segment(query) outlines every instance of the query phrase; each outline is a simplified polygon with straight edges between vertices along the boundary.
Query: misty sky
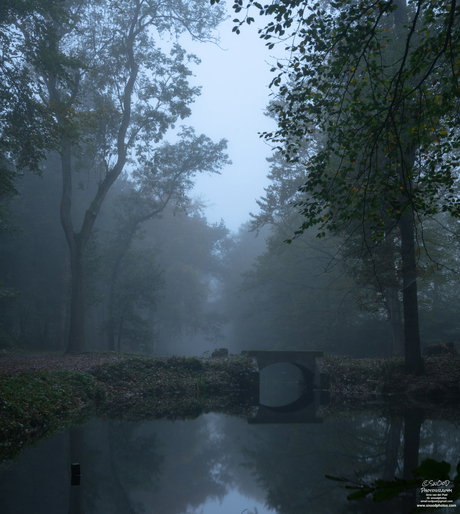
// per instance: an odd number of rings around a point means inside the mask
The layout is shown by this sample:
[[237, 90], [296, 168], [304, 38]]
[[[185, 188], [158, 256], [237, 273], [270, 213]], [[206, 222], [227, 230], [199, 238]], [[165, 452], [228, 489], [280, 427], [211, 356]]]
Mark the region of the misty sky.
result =
[[230, 18], [219, 27], [220, 47], [210, 44], [187, 44], [186, 48], [200, 57], [202, 62], [195, 70], [195, 83], [202, 86], [202, 94], [192, 106], [192, 116], [184, 121], [196, 129], [197, 133], [204, 133], [215, 140], [225, 138], [229, 141], [228, 152], [233, 164], [224, 169], [221, 176], [201, 176], [197, 178], [194, 194], [203, 196], [209, 206], [205, 213], [210, 223], [218, 222], [223, 218], [228, 228], [235, 232], [242, 223], [249, 219], [249, 212], [258, 212], [256, 200], [264, 194], [263, 188], [268, 185], [268, 164], [265, 159], [271, 154], [270, 148], [257, 134], [275, 127], [275, 123], [263, 114], [269, 100], [270, 91], [268, 86], [274, 74], [270, 72], [273, 51], [267, 49], [264, 41], [258, 37], [256, 25], [244, 26], [239, 36], [232, 32], [233, 20], [236, 15], [229, 9]]

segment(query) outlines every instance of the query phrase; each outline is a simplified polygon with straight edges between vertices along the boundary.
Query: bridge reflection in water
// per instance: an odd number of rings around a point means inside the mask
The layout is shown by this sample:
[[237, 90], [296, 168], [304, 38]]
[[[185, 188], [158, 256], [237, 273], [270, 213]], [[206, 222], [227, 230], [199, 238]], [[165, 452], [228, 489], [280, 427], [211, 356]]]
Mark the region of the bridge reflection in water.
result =
[[[320, 405], [328, 402], [329, 395], [327, 390], [329, 387], [327, 375], [320, 373], [316, 358], [322, 357], [324, 353], [317, 351], [245, 351], [241, 353], [256, 359], [259, 370], [254, 381], [254, 404], [258, 406], [257, 414], [252, 418], [248, 419], [248, 423], [255, 424], [277, 423], [281, 424], [294, 423], [322, 423], [322, 418], [316, 416]], [[270, 388], [276, 392], [277, 388], [283, 388], [287, 384], [298, 386], [298, 394], [292, 400], [292, 389], [287, 396], [286, 403], [280, 402], [280, 397], [274, 402], [273, 397], [270, 393]], [[260, 372], [265, 369], [265, 380], [260, 376]], [[288, 363], [292, 366], [286, 367], [280, 366], [280, 363]], [[295, 367], [300, 371], [295, 378]], [[266, 376], [271, 367], [271, 373]]]

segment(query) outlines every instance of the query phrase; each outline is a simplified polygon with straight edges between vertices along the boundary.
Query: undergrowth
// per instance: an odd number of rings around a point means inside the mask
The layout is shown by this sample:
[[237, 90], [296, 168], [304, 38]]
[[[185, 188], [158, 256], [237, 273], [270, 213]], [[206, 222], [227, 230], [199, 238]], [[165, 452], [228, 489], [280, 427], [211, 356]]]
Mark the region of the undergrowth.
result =
[[0, 375], [0, 460], [13, 458], [25, 447], [33, 444], [44, 437], [80, 420], [82, 416], [97, 416], [135, 421], [162, 418], [175, 419], [199, 416], [203, 412], [215, 411], [244, 416], [251, 408], [244, 399], [245, 393], [251, 388], [253, 361], [245, 357], [236, 356], [229, 359], [203, 360], [193, 357], [175, 357], [161, 359], [137, 356], [98, 366], [88, 372], [72, 371], [33, 371], [14, 374]]
[[[25, 447], [69, 425], [94, 416], [135, 421], [163, 418], [172, 419], [194, 418], [205, 412], [219, 412], [248, 417], [253, 408], [254, 374], [255, 369], [253, 360], [241, 355], [223, 359], [200, 359], [193, 357], [175, 357], [158, 359], [142, 356], [129, 356], [121, 360], [99, 365], [88, 371], [33, 371], [0, 375], [0, 460], [13, 458]], [[420, 378], [404, 374], [403, 359], [354, 359], [346, 357], [325, 356], [322, 360], [322, 371], [331, 374], [331, 397], [337, 408], [344, 409], [354, 401], [370, 404], [383, 398], [404, 409], [408, 405], [428, 407], [458, 404], [460, 397], [460, 359], [456, 356], [438, 356], [425, 359], [426, 374]]]

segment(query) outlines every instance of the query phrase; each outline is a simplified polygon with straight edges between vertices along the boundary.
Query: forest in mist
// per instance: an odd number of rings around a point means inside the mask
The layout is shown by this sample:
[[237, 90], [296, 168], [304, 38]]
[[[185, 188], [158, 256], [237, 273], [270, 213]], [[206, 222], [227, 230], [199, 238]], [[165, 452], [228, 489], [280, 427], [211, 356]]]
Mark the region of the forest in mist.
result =
[[[223, 224], [211, 225], [206, 220], [200, 200], [190, 200], [185, 204], [171, 201], [161, 214], [137, 224], [135, 233], [128, 224], [143, 212], [135, 182], [125, 176], [116, 181], [102, 208], [86, 251], [86, 336], [87, 350], [109, 350], [109, 311], [114, 319], [112, 350], [163, 355], [177, 354], [198, 355], [224, 345], [236, 353], [244, 349], [317, 349], [360, 357], [387, 356], [393, 353], [393, 335], [386, 307], [370, 259], [338, 259], [334, 257], [345, 240], [337, 237], [319, 241], [313, 228], [289, 245], [285, 243], [299, 223], [299, 216], [285, 208], [286, 213], [279, 211], [274, 222], [263, 227], [256, 237], [248, 222], [234, 235]], [[69, 325], [70, 275], [68, 249], [59, 219], [60, 177], [50, 157], [43, 166], [42, 175], [24, 174], [16, 183], [18, 193], [7, 204], [11, 219], [18, 228], [12, 233], [3, 233], [1, 269], [3, 289], [1, 323], [3, 348], [19, 347], [34, 350], [65, 350]], [[420, 290], [422, 339], [427, 344], [455, 338], [460, 324], [455, 314], [459, 299], [458, 280], [448, 272], [438, 268], [427, 258], [419, 264], [425, 276]], [[458, 258], [458, 236], [455, 232], [441, 236], [436, 225], [426, 232], [425, 244], [431, 245], [438, 258], [449, 262]], [[83, 216], [84, 208], [95, 188], [92, 174], [81, 172], [82, 184], [78, 191], [74, 205], [76, 216]], [[382, 265], [381, 281], [388, 280], [391, 272]], [[273, 162], [273, 174], [282, 170]], [[293, 169], [293, 181], [298, 180]]]
[[[335, 142], [315, 124], [314, 134], [296, 147], [294, 160], [278, 147], [266, 163], [270, 184], [260, 195], [259, 210], [234, 233], [222, 222], [214, 225], [206, 220], [206, 204], [192, 189], [199, 173], [219, 174], [231, 161], [226, 139], [216, 140], [212, 134], [198, 134], [187, 122], [200, 89], [189, 80], [199, 73], [198, 58], [181, 46], [181, 33], [205, 44], [216, 43], [216, 29], [226, 16], [225, 5], [199, 0], [158, 2], [142, 0], [56, 1], [17, 2], [9, 0], [0, 8], [0, 34], [2, 50], [0, 97], [1, 218], [0, 247], [0, 348], [36, 351], [109, 351], [165, 355], [202, 355], [224, 346], [233, 354], [245, 349], [303, 349], [360, 357], [385, 357], [404, 354], [404, 257], [400, 221], [410, 210], [415, 230], [414, 248], [421, 346], [458, 340], [460, 226], [452, 210], [425, 208], [416, 195], [425, 186], [427, 173], [439, 177], [440, 160], [418, 175], [420, 184], [392, 203], [393, 189], [378, 189], [378, 201], [355, 205], [369, 214], [365, 221], [338, 215], [330, 197], [320, 209], [329, 209], [323, 220], [335, 219], [320, 239], [314, 222], [306, 223], [305, 196], [318, 201], [318, 181], [310, 191], [304, 187], [316, 171], [304, 164], [325, 165], [318, 156]], [[293, 133], [285, 132], [286, 106], [300, 101], [284, 92], [269, 107], [281, 126], [276, 137], [289, 147]], [[369, 181], [370, 172], [362, 178], [356, 161], [360, 156], [346, 154], [351, 163], [345, 189], [351, 204], [359, 181]], [[432, 147], [443, 143], [429, 135], [415, 150], [408, 144], [414, 162], [430, 159]], [[456, 141], [454, 120], [446, 131], [441, 111], [432, 131]], [[390, 146], [379, 166], [394, 169], [395, 159]], [[389, 219], [387, 202], [403, 216]], [[405, 126], [400, 125], [395, 137], [406, 142]], [[428, 184], [426, 194], [448, 195]], [[457, 178], [446, 186], [450, 195], [457, 190]], [[292, 107], [291, 122], [300, 124], [297, 111]], [[453, 143], [446, 153], [456, 156], [457, 148]], [[407, 172], [405, 156], [399, 176]], [[330, 161], [343, 163], [336, 153]], [[350, 206], [339, 201], [343, 213]], [[238, 210], [238, 198], [229, 199]], [[421, 113], [428, 121], [432, 112]]]

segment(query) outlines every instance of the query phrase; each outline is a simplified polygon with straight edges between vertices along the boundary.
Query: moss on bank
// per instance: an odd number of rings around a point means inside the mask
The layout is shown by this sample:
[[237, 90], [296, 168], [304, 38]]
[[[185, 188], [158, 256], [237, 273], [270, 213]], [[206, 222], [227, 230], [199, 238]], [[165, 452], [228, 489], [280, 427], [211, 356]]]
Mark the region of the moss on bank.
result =
[[25, 447], [33, 444], [47, 435], [55, 432], [82, 418], [85, 405], [95, 400], [105, 392], [93, 377], [86, 373], [80, 372], [61, 371], [47, 372], [32, 371], [25, 373], [0, 376], [0, 460], [14, 457]]
[[202, 360], [195, 358], [175, 357], [160, 359], [138, 356], [95, 367], [88, 372], [72, 371], [34, 371], [0, 375], [0, 460], [13, 458], [25, 447], [71, 424], [81, 422], [91, 416], [98, 416], [136, 421], [162, 418], [177, 419], [197, 416], [204, 412], [216, 411], [244, 415], [251, 408], [243, 394], [251, 390], [253, 361], [244, 357], [236, 356], [229, 359]]

